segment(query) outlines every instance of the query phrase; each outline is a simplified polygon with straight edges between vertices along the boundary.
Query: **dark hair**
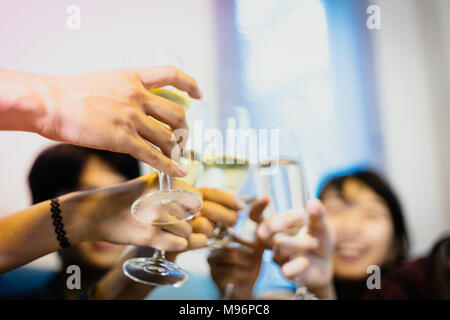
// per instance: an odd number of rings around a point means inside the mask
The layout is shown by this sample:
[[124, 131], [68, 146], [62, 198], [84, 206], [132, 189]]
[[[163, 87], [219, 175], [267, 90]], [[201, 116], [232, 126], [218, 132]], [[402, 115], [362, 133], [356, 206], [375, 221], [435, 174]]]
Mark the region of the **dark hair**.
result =
[[399, 262], [406, 257], [409, 247], [409, 239], [401, 205], [396, 195], [386, 180], [377, 173], [373, 171], [365, 169], [357, 169], [355, 170], [348, 170], [330, 175], [320, 184], [319, 191], [319, 199], [322, 200], [325, 193], [330, 190], [335, 190], [340, 193], [342, 190], [344, 182], [352, 178], [360, 181], [370, 188], [379, 196], [384, 200], [390, 212], [394, 228], [394, 247], [399, 248], [394, 262]]
[[140, 173], [139, 165], [138, 161], [129, 155], [100, 150], [93, 149], [66, 144], [59, 144], [50, 147], [41, 152], [33, 164], [28, 177], [28, 181], [32, 196], [32, 202], [35, 203], [41, 202], [63, 194], [75, 191], [79, 189], [79, 180], [83, 169], [88, 160], [92, 156], [96, 156], [108, 164], [112, 168], [127, 179], [132, 179], [138, 177]]

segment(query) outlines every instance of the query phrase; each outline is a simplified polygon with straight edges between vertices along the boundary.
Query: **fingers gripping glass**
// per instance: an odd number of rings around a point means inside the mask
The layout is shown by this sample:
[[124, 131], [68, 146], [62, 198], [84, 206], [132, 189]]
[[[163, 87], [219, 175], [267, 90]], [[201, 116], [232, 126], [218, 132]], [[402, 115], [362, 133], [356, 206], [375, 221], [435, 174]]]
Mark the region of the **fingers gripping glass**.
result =
[[[304, 223], [300, 229], [290, 230], [284, 233], [280, 233], [276, 235], [277, 240], [289, 237], [299, 238], [305, 235], [308, 231], [308, 223], [309, 217], [306, 209], [306, 205], [308, 193], [303, 163], [294, 158], [282, 157], [280, 158], [264, 161], [259, 164], [259, 174], [257, 178], [258, 193], [261, 195], [270, 195], [271, 201], [267, 210], [267, 214], [270, 215], [285, 211], [294, 208], [303, 208], [306, 214]], [[310, 293], [308, 289], [304, 284], [301, 278], [295, 280], [296, 285], [295, 300], [317, 300], [314, 294]], [[281, 145], [287, 145], [286, 149], [295, 150], [295, 144], [290, 143], [292, 134], [290, 134], [280, 140]], [[283, 156], [287, 152], [282, 152]]]
[[[269, 214], [275, 214], [293, 208], [304, 208], [306, 215], [303, 225], [300, 229], [290, 230], [284, 233], [280, 233], [276, 235], [277, 240], [290, 237], [303, 237], [308, 231], [308, 214], [306, 209], [307, 195], [307, 187], [303, 165], [297, 160], [290, 158], [280, 158], [278, 159], [263, 162], [259, 165], [260, 173], [260, 185], [264, 190], [264, 194], [270, 194], [272, 200], [268, 210]], [[296, 292], [294, 298], [296, 300], [318, 300], [315, 296], [309, 292], [301, 279], [296, 279]]]
[[[170, 177], [159, 171], [160, 190], [145, 195], [139, 198], [132, 204], [131, 211], [134, 217], [141, 222], [148, 223], [157, 227], [162, 227], [185, 221], [192, 219], [202, 206], [202, 199], [197, 195], [191, 192], [183, 190], [172, 190]], [[181, 286], [189, 277], [187, 273], [176, 264], [165, 259], [165, 251], [157, 250], [151, 258], [136, 258], [127, 260], [123, 265], [123, 270], [124, 274], [134, 281], [146, 284], [160, 286], [165, 285], [177, 287]], [[165, 179], [167, 182], [167, 188], [163, 187]]]
[[[131, 211], [134, 217], [138, 220], [156, 227], [163, 227], [191, 219], [202, 208], [202, 199], [194, 193], [183, 190], [171, 190], [171, 178], [163, 173], [159, 171], [159, 191], [147, 194], [139, 198], [132, 204]], [[166, 260], [164, 251], [156, 250], [152, 258], [136, 258], [128, 260], [123, 264], [123, 270], [124, 274], [133, 280], [141, 283], [158, 286], [163, 285], [167, 285], [177, 287], [183, 284], [188, 278], [188, 274], [176, 264]], [[181, 58], [175, 52], [157, 44], [151, 51], [144, 54], [140, 53], [133, 53], [125, 57], [122, 67], [142, 67], [150, 65], [173, 65], [182, 70], [182, 65]], [[189, 107], [189, 99], [174, 88], [166, 89], [157, 88], [150, 91], [154, 94], [170, 100], [182, 106], [186, 112]], [[159, 148], [153, 145], [157, 150], [161, 151]]]

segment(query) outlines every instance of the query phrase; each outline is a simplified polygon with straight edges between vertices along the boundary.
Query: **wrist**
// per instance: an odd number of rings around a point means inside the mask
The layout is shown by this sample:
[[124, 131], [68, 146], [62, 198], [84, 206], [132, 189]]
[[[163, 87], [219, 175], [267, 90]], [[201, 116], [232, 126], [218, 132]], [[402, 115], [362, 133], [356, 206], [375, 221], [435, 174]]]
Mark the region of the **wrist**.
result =
[[253, 286], [249, 287], [242, 287], [238, 286], [235, 290], [235, 294], [234, 299], [241, 300], [251, 300], [252, 298], [253, 290]]
[[33, 73], [8, 70], [0, 68], [0, 126], [2, 130], [13, 130], [33, 132], [38, 132], [40, 123], [46, 116], [47, 110], [43, 93], [45, 90], [46, 85], [44, 81], [40, 80], [41, 76]]
[[39, 113], [34, 113], [34, 128], [33, 132], [37, 133], [45, 137], [55, 140], [59, 140], [60, 132], [58, 128], [62, 128], [61, 121], [61, 89], [58, 85], [58, 77], [45, 75], [35, 75], [35, 91], [37, 96], [36, 101], [39, 101]]
[[83, 203], [86, 203], [85, 200], [86, 195], [82, 192], [75, 192], [64, 195], [59, 198], [62, 220], [69, 242], [73, 245], [85, 241], [90, 241], [97, 240], [98, 237], [95, 228], [91, 228], [92, 224], [86, 217], [84, 213]]

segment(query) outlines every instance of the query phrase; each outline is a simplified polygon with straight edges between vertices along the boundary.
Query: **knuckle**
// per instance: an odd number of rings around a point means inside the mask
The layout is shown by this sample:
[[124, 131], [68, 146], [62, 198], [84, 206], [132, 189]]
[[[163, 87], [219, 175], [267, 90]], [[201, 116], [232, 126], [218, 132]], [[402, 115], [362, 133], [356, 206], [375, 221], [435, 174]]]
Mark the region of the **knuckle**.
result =
[[178, 69], [174, 66], [170, 65], [166, 67], [167, 76], [170, 81], [175, 81], [177, 79], [178, 75]]
[[229, 213], [229, 222], [232, 226], [233, 225], [237, 222], [238, 218], [238, 215], [236, 211], [234, 211], [230, 210]]
[[125, 115], [123, 118], [125, 121], [128, 120], [128, 122], [135, 123], [137, 123], [140, 119], [141, 116], [137, 109], [133, 107], [129, 107], [127, 108], [123, 108], [124, 111], [125, 109]]
[[116, 120], [116, 126], [120, 128], [123, 131], [127, 133], [133, 132], [135, 128], [133, 122], [128, 119], [122, 118], [120, 118]]
[[139, 144], [136, 144], [132, 146], [134, 154], [135, 154], [140, 158], [144, 159], [153, 165], [157, 163], [159, 163], [157, 156], [152, 152], [149, 150], [150, 146], [148, 148]]
[[165, 137], [166, 143], [170, 149], [171, 150], [177, 146], [178, 145], [176, 139], [176, 138], [169, 130], [166, 134], [166, 139]]
[[265, 229], [268, 234], [273, 234], [277, 232], [277, 231], [273, 224], [271, 223], [266, 223], [263, 225]]
[[206, 235], [204, 234], [199, 234], [198, 237], [197, 247], [203, 247], [207, 245], [207, 241], [208, 239]]
[[185, 122], [185, 112], [183, 108], [181, 106], [177, 105], [174, 111], [174, 116], [173, 116], [175, 128], [176, 127], [178, 128], [183, 126]]
[[175, 251], [181, 251], [187, 248], [188, 246], [188, 241], [186, 239], [182, 238], [180, 238], [180, 240], [175, 242], [173, 246]]
[[191, 233], [192, 235], [193, 230], [192, 226], [189, 223], [185, 222], [185, 230], [184, 230], [185, 232], [184, 233], [186, 238], [190, 237]]
[[287, 279], [291, 279], [293, 276], [293, 275], [289, 268], [285, 265], [284, 264], [281, 268], [282, 273]]
[[142, 99], [144, 95], [143, 94], [136, 86], [132, 85], [125, 85], [123, 86], [122, 86], [118, 89], [120, 94], [121, 95], [127, 99], [130, 100], [138, 100]]
[[123, 150], [127, 152], [136, 152], [137, 148], [136, 144], [133, 142], [129, 143], [133, 136], [134, 138], [135, 129], [134, 124], [128, 121], [124, 121], [123, 119], [118, 121], [117, 120], [116, 126], [117, 130], [115, 130], [115, 134], [114, 136], [117, 146], [120, 146], [116, 149], [120, 149]]
[[201, 213], [208, 213], [210, 210], [210, 206], [211, 204], [209, 200], [204, 200], [203, 203], [202, 210], [201, 208]]
[[146, 246], [150, 246], [154, 245], [154, 237], [153, 233], [146, 233], [144, 237], [143, 238], [143, 245]]

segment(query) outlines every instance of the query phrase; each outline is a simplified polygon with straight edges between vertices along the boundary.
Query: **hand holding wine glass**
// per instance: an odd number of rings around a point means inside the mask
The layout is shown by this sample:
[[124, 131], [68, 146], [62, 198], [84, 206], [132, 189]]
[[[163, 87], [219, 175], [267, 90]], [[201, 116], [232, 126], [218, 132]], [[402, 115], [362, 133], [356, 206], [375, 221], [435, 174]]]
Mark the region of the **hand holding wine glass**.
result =
[[[267, 219], [263, 219], [262, 215], [257, 211], [253, 211], [251, 218], [258, 223], [257, 233], [258, 239], [268, 247], [272, 249], [274, 255], [273, 260], [280, 265], [283, 275], [287, 278], [295, 282], [300, 282], [318, 297], [322, 299], [329, 299], [334, 298], [334, 292], [332, 286], [333, 271], [332, 260], [332, 255], [334, 243], [331, 231], [327, 221], [324, 207], [318, 199], [313, 199], [308, 202], [307, 209], [308, 213], [300, 208], [287, 211], [283, 213], [273, 215]], [[289, 232], [302, 227], [309, 212], [309, 221], [306, 232], [301, 233], [294, 237], [277, 237], [277, 234]]]
[[[192, 237], [200, 237], [206, 244], [206, 236], [192, 233], [192, 228], [188, 222], [181, 222], [176, 225], [154, 226], [136, 219], [130, 214], [130, 206], [141, 194], [159, 190], [157, 173], [152, 173], [127, 182], [110, 187], [79, 192], [71, 194], [65, 204], [66, 211], [78, 211], [75, 222], [84, 232], [83, 240], [101, 240], [119, 244], [131, 244], [141, 246], [150, 246], [160, 250], [175, 251], [181, 251], [186, 249], [190, 246], [189, 242]], [[201, 193], [186, 184], [177, 184], [177, 188], [183, 188], [201, 198]]]
[[[176, 143], [172, 136], [172, 132], [154, 120], [147, 117], [147, 115], [170, 125], [171, 129], [186, 129], [187, 125], [183, 109], [177, 104], [150, 93], [148, 89], [171, 85], [189, 93], [192, 98], [201, 98], [202, 94], [195, 80], [191, 77], [172, 66], [155, 66], [132, 69], [117, 69], [74, 75], [41, 75], [0, 69], [0, 73], [9, 81], [4, 100], [11, 103], [20, 98], [21, 104], [11, 104], [14, 106], [19, 105], [21, 110], [30, 110], [30, 114], [19, 117], [13, 113], [6, 112], [0, 119], [0, 128], [6, 130], [19, 130], [35, 132], [50, 139], [88, 147], [130, 154], [136, 158], [153, 166], [173, 176], [185, 176], [185, 170], [170, 158], [170, 152]], [[161, 148], [163, 153], [157, 151], [146, 142], [148, 141]]]
[[[308, 194], [304, 164], [301, 160], [300, 152], [296, 137], [293, 131], [284, 128], [279, 130], [279, 134], [278, 155], [272, 157], [259, 163], [258, 168], [259, 174], [256, 175], [258, 192], [266, 195], [270, 195], [271, 200], [267, 212], [269, 217], [287, 211], [294, 213], [297, 218], [300, 216], [300, 211], [303, 211], [301, 225], [293, 225], [276, 234], [278, 239], [287, 241], [303, 237], [307, 234], [309, 214], [306, 209]], [[296, 282], [297, 289], [294, 299], [299, 300], [314, 300], [317, 298], [313, 294], [309, 293], [308, 289], [299, 277]]]
[[[247, 300], [252, 298], [254, 285], [259, 275], [264, 251], [267, 247], [258, 237], [254, 237], [253, 241], [247, 241], [235, 235], [232, 240], [245, 246], [249, 250], [244, 250], [240, 247], [234, 246], [223, 246], [215, 248], [211, 251], [208, 257], [208, 261], [210, 268], [211, 276], [220, 290], [222, 294], [223, 299], [239, 299]], [[260, 217], [270, 201], [267, 196], [253, 201], [250, 211], [250, 215], [254, 217]]]

